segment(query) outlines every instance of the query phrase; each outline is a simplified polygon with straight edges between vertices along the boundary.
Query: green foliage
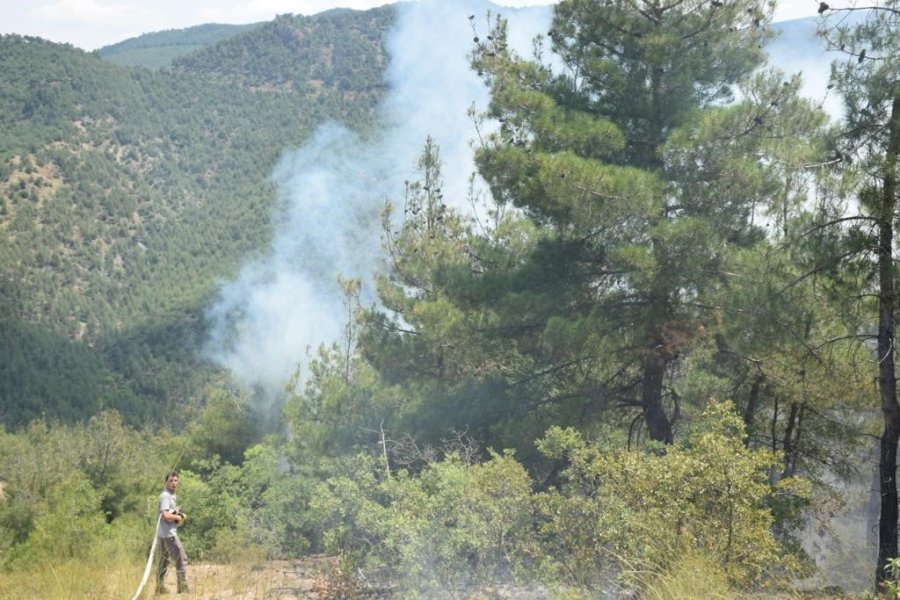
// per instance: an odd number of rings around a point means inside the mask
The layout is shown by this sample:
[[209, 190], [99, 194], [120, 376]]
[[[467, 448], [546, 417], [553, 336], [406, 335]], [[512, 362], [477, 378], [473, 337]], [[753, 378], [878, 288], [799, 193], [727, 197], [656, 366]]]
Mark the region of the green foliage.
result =
[[[601, 4], [572, 0], [557, 4], [549, 43], [564, 67], [555, 73], [550, 61], [523, 60], [508, 49], [506, 23], [499, 19], [488, 35], [477, 40], [472, 63], [490, 87], [491, 102], [481, 120], [492, 122], [475, 154], [478, 171], [489, 187], [494, 202], [487, 227], [450, 210], [443, 201], [439, 154], [427, 143], [420, 161], [421, 180], [407, 187], [403, 215], [388, 215], [384, 229], [392, 270], [378, 282], [383, 314], [370, 310], [360, 340], [364, 355], [384, 380], [403, 389], [407, 410], [398, 426], [432, 442], [448, 429], [466, 430], [494, 447], [513, 447], [532, 469], [545, 468], [530, 443], [552, 424], [590, 430], [612, 422], [627, 427], [630, 438], [673, 443], [680, 418], [695, 413], [707, 397], [682, 395], [692, 355], [716, 343], [725, 319], [717, 303], [728, 292], [726, 270], [734, 253], [766, 244], [766, 234], [753, 217], [757, 211], [801, 201], [805, 191], [785, 174], [794, 171], [799, 157], [811, 157], [824, 116], [798, 97], [799, 80], [786, 81], [777, 73], [758, 72], [770, 6], [756, 0], [720, 6], [698, 1], [644, 12], [626, 3]], [[783, 139], [799, 142], [789, 150]]]
[[284, 412], [292, 434], [291, 453], [295, 463], [313, 467], [345, 454], [350, 454], [376, 441], [381, 428], [397, 414], [397, 391], [383, 384], [371, 366], [357, 356], [349, 356], [336, 347], [320, 348], [318, 355], [310, 364], [311, 374], [302, 391], [294, 391], [287, 401]]
[[898, 80], [900, 82], [900, 35], [896, 0], [890, 0], [870, 9], [855, 11], [852, 19], [844, 18], [843, 12], [828, 12], [820, 24], [820, 32], [826, 40], [830, 49], [840, 52], [832, 67], [832, 83], [841, 93], [846, 123], [839, 140], [839, 149], [853, 159], [876, 165], [889, 157], [896, 125], [890, 124], [897, 119]]
[[[799, 80], [757, 71], [770, 6], [750, 0], [722, 5], [694, 0], [651, 14], [624, 4], [563, 0], [558, 6], [549, 44], [568, 69], [560, 72], [508, 52], [504, 22], [473, 53], [474, 64], [491, 87], [491, 106], [479, 119], [497, 120], [475, 157], [496, 203], [476, 220], [453, 210], [445, 200], [438, 147], [429, 139], [419, 161], [421, 175], [384, 214], [385, 244], [391, 263], [378, 280], [379, 305], [362, 311], [359, 282], [345, 281], [348, 323], [343, 340], [317, 350], [308, 382], [295, 381], [284, 411], [287, 435], [262, 437], [268, 423], [196, 356], [205, 328], [202, 314], [218, 284], [270, 240], [273, 166], [284, 148], [298, 145], [318, 122], [337, 117], [358, 128], [374, 127], [373, 109], [383, 93], [384, 35], [396, 17], [393, 8], [280, 17], [240, 32], [225, 27], [158, 34], [120, 45], [118, 58], [167, 43], [172, 70], [128, 69], [74, 49], [20, 36], [0, 36], [0, 358], [0, 421], [20, 429], [0, 434], [0, 566], [11, 572], [141, 558], [153, 529], [161, 477], [175, 459], [182, 471], [181, 503], [190, 516], [181, 533], [193, 561], [251, 562], [324, 550], [345, 553], [341, 573], [390, 574], [418, 597], [460, 594], [498, 580], [538, 581], [561, 597], [587, 597], [616, 588], [650, 598], [715, 597], [801, 571], [795, 533], [810, 499], [800, 473], [822, 480], [851, 470], [872, 364], [856, 334], [869, 325], [864, 297], [849, 311], [833, 302], [845, 289], [809, 274], [841, 275], [867, 292], [871, 264], [836, 260], [872, 249], [867, 229], [850, 226], [847, 238], [813, 227], [811, 245], [782, 248], [810, 228], [807, 165], [821, 159], [823, 116], [798, 97]], [[854, 97], [855, 121], [876, 149], [896, 76], [863, 62], [873, 95]], [[490, 448], [516, 448], [503, 454], [433, 450], [450, 432], [464, 432]], [[735, 397], [741, 416], [722, 404], [700, 413], [709, 397]], [[869, 185], [858, 197], [865, 210], [878, 206], [877, 190]], [[893, 29], [880, 28], [871, 43], [891, 48]], [[183, 427], [183, 436], [143, 425], [150, 422]], [[848, 71], [839, 83], [845, 91], [863, 81]], [[854, 50], [865, 36], [846, 39]]]
[[195, 461], [207, 461], [214, 456], [232, 465], [240, 465], [244, 457], [244, 453], [252, 444], [260, 439], [262, 430], [262, 418], [251, 406], [250, 399], [243, 395], [235, 395], [220, 389], [212, 387], [206, 389], [205, 405], [191, 421], [187, 428], [187, 433], [191, 446], [184, 456], [185, 463], [190, 464]]
[[239, 466], [214, 460], [202, 465], [205, 475], [187, 470], [181, 472], [182, 485], [179, 490], [179, 500], [189, 518], [180, 534], [196, 559], [222, 562], [238, 562], [254, 559], [298, 556], [310, 548], [314, 533], [307, 510], [314, 483], [299, 475], [288, 472], [280, 464], [280, 456], [272, 445], [266, 443], [248, 447]]
[[768, 477], [778, 460], [768, 452], [749, 450], [743, 443], [743, 424], [730, 405], [712, 404], [704, 415], [703, 420], [685, 440], [657, 452], [626, 451], [604, 452], [586, 442], [571, 430], [552, 428], [540, 443], [542, 450], [554, 459], [565, 459], [567, 464], [560, 487], [539, 495], [540, 537], [548, 564], [555, 576], [573, 585], [593, 587], [616, 583], [632, 587], [645, 581], [645, 573], [671, 573], [679, 564], [673, 557], [704, 557], [717, 563], [733, 585], [745, 586], [799, 567], [795, 557], [785, 553], [772, 533], [773, 515], [768, 506], [772, 498], [784, 495], [803, 496], [808, 492], [800, 480], [783, 480], [773, 488]]
[[30, 567], [39, 562], [62, 562], [92, 552], [104, 532], [105, 521], [100, 510], [100, 496], [88, 480], [78, 472], [67, 477], [51, 488], [43, 499], [49, 509], [36, 516], [27, 542], [17, 546], [9, 558], [8, 565], [13, 568]]
[[0, 356], [4, 357], [0, 364], [0, 420], [12, 426], [22, 426], [34, 419], [49, 416], [67, 421], [74, 421], [107, 408], [127, 408], [133, 415], [146, 418], [148, 410], [125, 385], [121, 377], [104, 364], [103, 359], [90, 349], [66, 337], [43, 328], [7, 317], [0, 319]]
[[[572, 374], [563, 368], [545, 378], [532, 376], [536, 361], [530, 352], [570, 358], [566, 340], [557, 339], [549, 349], [541, 335], [544, 318], [566, 303], [568, 291], [561, 282], [569, 273], [550, 260], [533, 266], [527, 259], [546, 239], [532, 223], [512, 214], [494, 213], [487, 237], [476, 235], [477, 223], [445, 205], [439, 153], [433, 142], [427, 143], [419, 160], [422, 179], [408, 185], [401, 215], [389, 205], [384, 217], [386, 245], [392, 262], [392, 271], [379, 279], [378, 290], [386, 311], [365, 310], [359, 341], [362, 357], [377, 370], [378, 378], [392, 389], [397, 402], [399, 419], [387, 423], [392, 432], [411, 433], [426, 443], [438, 446], [449, 431], [464, 431], [491, 447], [513, 447], [521, 455], [535, 455], [531, 441], [557, 419], [569, 420], [579, 412], [575, 399], [569, 410], [560, 411], [551, 403], [541, 402], [542, 394], [551, 392]], [[578, 250], [548, 244], [554, 256]], [[577, 335], [590, 335], [589, 329], [573, 327]]]
[[[838, 17], [832, 18], [829, 6], [823, 2], [819, 13], [829, 13], [820, 23], [820, 31], [831, 47], [844, 55], [832, 64], [831, 85], [840, 92], [844, 107], [845, 122], [836, 136], [833, 164], [842, 183], [827, 187], [838, 198], [850, 197], [860, 213], [851, 216], [841, 202], [829, 202], [821, 212], [817, 228], [828, 230], [824, 247], [834, 251], [828, 272], [832, 280], [844, 285], [848, 299], [872, 294], [878, 301], [859, 303], [859, 312], [848, 320], [859, 328], [852, 333], [866, 335], [875, 340], [869, 350], [876, 350], [872, 361], [877, 364], [877, 400], [871, 404], [881, 408], [882, 430], [878, 436], [880, 448], [880, 510], [878, 533], [878, 555], [874, 565], [876, 582], [889, 581], [888, 563], [898, 555], [898, 492], [894, 473], [900, 428], [896, 416], [900, 408], [897, 393], [897, 367], [895, 347], [897, 313], [895, 253], [898, 199], [898, 161], [900, 153], [900, 14], [896, 0], [873, 6], [840, 9]], [[853, 17], [846, 19], [845, 10]]]
[[206, 76], [238, 82], [242, 86], [269, 92], [292, 90], [313, 98], [320, 97], [337, 104], [343, 104], [352, 97], [351, 103], [372, 103], [383, 91], [382, 73], [387, 59], [384, 43], [387, 32], [395, 19], [394, 7], [385, 6], [365, 11], [329, 11], [310, 16], [284, 14], [237, 37], [175, 60], [172, 68], [177, 71], [200, 72]]
[[699, 564], [716, 564], [715, 569], [693, 587], [726, 596], [729, 589], [745, 588], [800, 571], [799, 559], [772, 534], [777, 519], [770, 506], [784, 498], [805, 498], [809, 487], [800, 479], [785, 479], [774, 485], [768, 479], [779, 458], [767, 451], [750, 450], [744, 444], [743, 423], [730, 404], [712, 404], [682, 442], [655, 451], [603, 450], [570, 428], [552, 428], [538, 444], [549, 459], [566, 463], [557, 486], [542, 492], [533, 492], [531, 479], [511, 454], [492, 454], [485, 462], [467, 463], [454, 454], [426, 465], [420, 472], [388, 471], [380, 458], [359, 454], [343, 473], [332, 476], [320, 486], [311, 504], [312, 514], [324, 532], [325, 549], [343, 553], [374, 574], [385, 569], [403, 582], [405, 592], [431, 597], [439, 590], [477, 589], [489, 582], [512, 578], [520, 582], [538, 582], [552, 589], [588, 592], [614, 588], [664, 594], [663, 589], [687, 590], [685, 581]]
[[881, 583], [883, 589], [889, 598], [895, 599], [900, 598], [900, 559], [896, 558], [891, 558], [888, 562], [884, 570], [889, 577]]
[[399, 577], [405, 592], [418, 597], [433, 597], [437, 594], [481, 585], [511, 573], [521, 573], [525, 566], [530, 543], [531, 502], [529, 477], [511, 455], [494, 454], [485, 463], [469, 464], [452, 455], [441, 461], [430, 464], [416, 477], [402, 470], [387, 477], [381, 464], [365, 455], [358, 456], [352, 472], [330, 478], [320, 487], [312, 503], [313, 515], [325, 532], [326, 550], [346, 552], [365, 567], [377, 570], [386, 568]]
[[116, 412], [104, 412], [95, 416], [87, 423], [74, 426], [49, 426], [37, 420], [19, 433], [0, 433], [0, 480], [3, 484], [3, 493], [0, 499], [0, 525], [4, 542], [0, 547], [0, 568], [27, 569], [39, 564], [50, 564], [86, 558], [102, 559], [105, 553], [140, 553], [145, 549], [133, 535], [142, 527], [148, 541], [154, 521], [141, 522], [147, 494], [157, 487], [158, 478], [150, 476], [166, 472], [165, 462], [172, 459], [164, 454], [169, 437], [152, 431], [139, 432], [126, 427]]
[[[83, 424], [49, 426], [39, 420], [20, 432], [0, 434], [0, 569], [19, 571], [73, 561], [134, 560], [145, 555], [156, 525], [158, 495], [162, 489], [163, 476], [181, 457], [178, 449], [188, 447], [193, 439], [151, 430], [134, 430], [125, 425], [117, 412], [102, 412]], [[191, 559], [225, 562], [244, 562], [274, 557], [296, 557], [311, 549], [317, 534], [307, 511], [316, 481], [290, 471], [275, 444], [267, 442], [246, 448], [237, 466], [223, 461], [216, 455], [202, 462], [197, 456], [190, 459], [196, 471], [176, 465], [180, 471], [179, 502], [189, 516], [180, 532]], [[225, 430], [236, 428], [245, 420], [240, 413], [219, 417]], [[200, 425], [209, 424], [208, 417], [200, 415]]]
[[731, 392], [744, 416], [751, 445], [774, 446], [784, 451], [784, 473], [799, 471], [814, 479], [827, 476], [826, 471], [848, 474], [855, 470], [867, 422], [835, 418], [830, 415], [868, 412], [874, 369], [865, 338], [853, 334], [857, 325], [846, 318], [852, 313], [835, 301], [837, 286], [804, 269], [806, 257], [798, 257], [796, 246], [787, 251], [765, 246], [735, 254], [727, 270], [741, 274], [742, 281], [729, 284], [717, 300], [727, 318], [716, 346], [709, 346], [707, 356], [695, 356], [698, 373], [716, 377], [716, 381], [692, 378], [690, 392], [698, 397], [720, 396]]

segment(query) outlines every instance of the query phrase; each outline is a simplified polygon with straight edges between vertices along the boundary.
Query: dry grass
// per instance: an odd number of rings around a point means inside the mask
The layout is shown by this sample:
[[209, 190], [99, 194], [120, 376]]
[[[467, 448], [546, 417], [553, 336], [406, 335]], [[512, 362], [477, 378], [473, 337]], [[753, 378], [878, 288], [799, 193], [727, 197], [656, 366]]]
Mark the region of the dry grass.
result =
[[[278, 599], [319, 599], [318, 586], [325, 564], [325, 559], [312, 558], [301, 561], [269, 561], [257, 566], [204, 564], [190, 567], [189, 572], [190, 594], [182, 595], [183, 598], [234, 600]], [[168, 588], [175, 589], [174, 573], [169, 573]], [[151, 594], [145, 594], [144, 598], [150, 598]]]
[[[324, 581], [331, 559], [311, 557], [300, 561], [269, 561], [257, 566], [241, 564], [237, 565], [202, 564], [189, 566], [188, 579], [191, 589], [187, 594], [163, 596], [154, 596], [155, 580], [153, 575], [140, 597], [144, 600], [169, 597], [190, 600], [323, 600]], [[32, 570], [5, 574], [0, 580], [0, 598], [7, 600], [127, 600], [134, 596], [143, 574], [143, 565], [109, 565], [75, 561], [61, 565], [43, 566]], [[166, 584], [170, 591], [174, 591], [176, 586], [174, 570], [170, 570]]]
[[[164, 598], [195, 600], [349, 600], [388, 597], [363, 586], [352, 589], [349, 579], [340, 577], [336, 559], [318, 556], [298, 560], [220, 565], [216, 564], [190, 565], [188, 574], [191, 591], [183, 595], [154, 596], [155, 581], [152, 576], [140, 599], [145, 600]], [[143, 574], [144, 565], [134, 564], [105, 565], [83, 561], [75, 561], [60, 565], [38, 567], [28, 572], [14, 572], [0, 577], [0, 598], [7, 600], [127, 600], [132, 598]], [[739, 594], [729, 589], [723, 577], [708, 565], [688, 561], [683, 567], [655, 580], [647, 589], [644, 597], [648, 600], [830, 600], [853, 598], [837, 593], [757, 593]], [[473, 593], [465, 600], [503, 599], [582, 600], [591, 597], [578, 593], [545, 592], [497, 588]], [[175, 588], [175, 573], [171, 570], [166, 585], [172, 592]]]
[[135, 588], [140, 580], [142, 573], [140, 568], [123, 569], [118, 567], [106, 568], [97, 564], [90, 564], [78, 561], [72, 561], [54, 565], [40, 565], [29, 571], [18, 571], [4, 575], [0, 580], [0, 598], [11, 600], [34, 600], [38, 599], [55, 600], [104, 600], [115, 597], [126, 597], [125, 590], [129, 587]]

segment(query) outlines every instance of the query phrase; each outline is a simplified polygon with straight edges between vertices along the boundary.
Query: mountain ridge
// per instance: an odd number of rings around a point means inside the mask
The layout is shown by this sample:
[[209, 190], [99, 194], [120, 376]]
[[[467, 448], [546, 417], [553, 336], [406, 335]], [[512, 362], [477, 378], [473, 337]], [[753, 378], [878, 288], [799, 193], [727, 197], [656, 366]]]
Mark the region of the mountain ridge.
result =
[[240, 25], [206, 23], [189, 27], [150, 32], [103, 47], [95, 51], [103, 58], [124, 66], [140, 66], [157, 69], [170, 66], [174, 59], [217, 43], [264, 24], [260, 22]]

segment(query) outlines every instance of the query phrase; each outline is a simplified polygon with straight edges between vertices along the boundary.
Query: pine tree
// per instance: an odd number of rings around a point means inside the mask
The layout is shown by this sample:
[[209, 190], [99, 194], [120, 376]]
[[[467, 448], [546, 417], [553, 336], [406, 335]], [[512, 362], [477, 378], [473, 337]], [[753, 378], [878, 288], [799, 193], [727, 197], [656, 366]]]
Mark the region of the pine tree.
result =
[[539, 316], [546, 326], [533, 348], [546, 351], [553, 335], [562, 336], [553, 347], [565, 349], [565, 357], [535, 354], [541, 369], [580, 383], [557, 395], [561, 398], [582, 397], [582, 409], [614, 404], [639, 410], [632, 429], [643, 422], [652, 440], [670, 444], [682, 406], [674, 383], [682, 361], [716, 327], [717, 311], [708, 303], [712, 293], [727, 282], [722, 263], [734, 249], [760, 243], [766, 236], [754, 216], [774, 200], [793, 193], [778, 170], [784, 167], [779, 147], [787, 139], [804, 140], [822, 119], [796, 98], [797, 82], [783, 81], [777, 74], [753, 72], [764, 62], [763, 44], [768, 37], [769, 6], [762, 2], [637, 2], [566, 0], [558, 4], [549, 37], [562, 69], [520, 59], [508, 50], [503, 22], [477, 48], [473, 63], [491, 85], [492, 99], [487, 116], [500, 124], [477, 153], [477, 163], [497, 202], [514, 205], [542, 229], [544, 238], [523, 271], [545, 263], [556, 276], [556, 289], [537, 293], [555, 297], [551, 312]]
[[895, 284], [896, 270], [893, 261], [898, 194], [898, 156], [900, 152], [900, 4], [894, 0], [888, 0], [873, 7], [833, 10], [823, 1], [819, 11], [828, 15], [820, 29], [832, 48], [845, 54], [844, 59], [834, 62], [832, 69], [832, 82], [842, 94], [845, 104], [845, 130], [837, 151], [837, 159], [854, 163], [847, 168], [848, 178], [858, 182], [855, 190], [861, 209], [875, 224], [874, 230], [855, 229], [851, 232], [870, 241], [868, 247], [874, 250], [872, 278], [863, 283], [877, 289], [877, 344], [878, 384], [883, 422], [879, 464], [881, 495], [879, 530], [879, 548], [875, 579], [881, 584], [889, 579], [888, 560], [898, 557], [898, 492], [896, 480], [898, 441], [900, 437], [900, 406], [897, 395], [896, 354], [894, 349], [897, 305]]

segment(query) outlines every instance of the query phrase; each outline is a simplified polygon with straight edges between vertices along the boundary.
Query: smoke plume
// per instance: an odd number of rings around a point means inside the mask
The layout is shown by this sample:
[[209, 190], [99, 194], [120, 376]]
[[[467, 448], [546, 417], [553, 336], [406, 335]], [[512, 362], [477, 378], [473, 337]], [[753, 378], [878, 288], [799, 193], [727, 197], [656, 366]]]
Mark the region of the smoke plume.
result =
[[238, 381], [271, 399], [278, 396], [295, 371], [306, 378], [308, 350], [338, 341], [347, 319], [338, 277], [362, 279], [365, 293], [380, 260], [380, 213], [387, 199], [398, 200], [404, 192], [404, 181], [417, 179], [415, 164], [429, 135], [439, 145], [447, 200], [461, 202], [473, 165], [470, 144], [475, 132], [467, 110], [486, 106], [487, 90], [468, 65], [467, 54], [473, 49], [471, 14], [483, 25], [488, 9], [510, 20], [511, 47], [528, 56], [533, 36], [549, 28], [552, 8], [504, 9], [480, 0], [425, 0], [395, 5], [399, 19], [387, 42], [391, 62], [386, 74], [390, 91], [381, 108], [385, 130], [373, 139], [364, 140], [339, 123], [324, 123], [303, 147], [285, 154], [273, 175], [279, 193], [274, 240], [265, 258], [246, 264], [236, 279], [223, 284], [216, 301], [206, 313], [212, 329], [205, 351], [214, 362], [230, 371]]

